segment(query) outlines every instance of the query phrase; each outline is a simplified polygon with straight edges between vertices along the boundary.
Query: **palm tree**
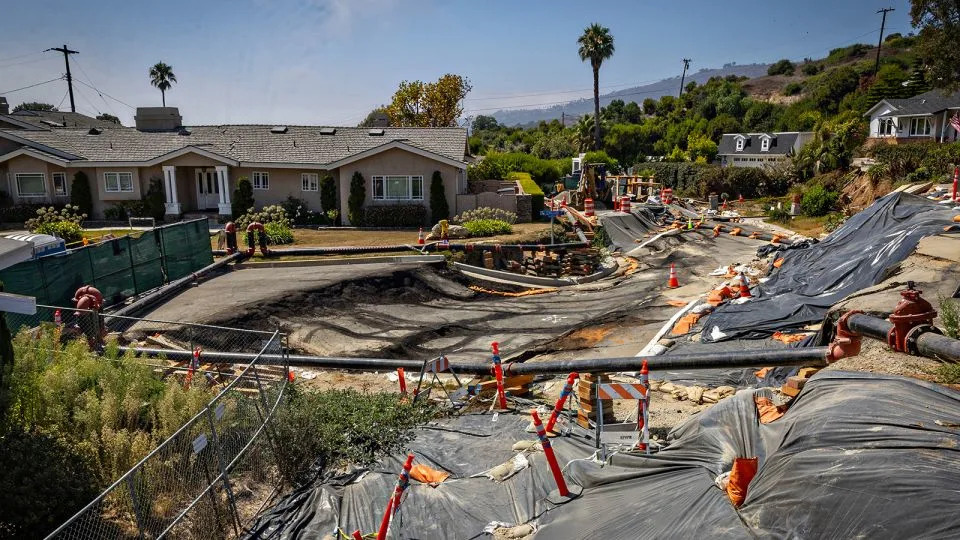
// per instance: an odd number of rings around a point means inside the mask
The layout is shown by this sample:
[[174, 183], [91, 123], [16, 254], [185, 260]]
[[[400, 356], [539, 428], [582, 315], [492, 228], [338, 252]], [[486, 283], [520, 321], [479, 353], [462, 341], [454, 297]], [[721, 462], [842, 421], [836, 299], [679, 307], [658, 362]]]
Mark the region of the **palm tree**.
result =
[[165, 91], [171, 88], [172, 84], [177, 82], [177, 78], [173, 72], [171, 66], [162, 62], [157, 63], [149, 69], [149, 75], [151, 79], [151, 84], [161, 90], [163, 107], [165, 107]]
[[582, 61], [590, 61], [593, 73], [593, 84], [595, 112], [594, 117], [594, 149], [598, 150], [600, 146], [600, 116], [599, 93], [599, 70], [603, 61], [611, 57], [614, 52], [614, 40], [608, 28], [601, 26], [597, 22], [587, 27], [578, 41], [579, 47], [579, 54]]

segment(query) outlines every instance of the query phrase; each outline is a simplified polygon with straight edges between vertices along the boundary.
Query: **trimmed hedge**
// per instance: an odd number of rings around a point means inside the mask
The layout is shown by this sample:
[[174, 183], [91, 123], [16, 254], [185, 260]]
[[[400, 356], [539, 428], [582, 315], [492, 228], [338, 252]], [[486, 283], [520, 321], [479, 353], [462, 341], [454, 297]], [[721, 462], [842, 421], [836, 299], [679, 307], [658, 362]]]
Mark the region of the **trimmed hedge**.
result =
[[492, 219], [477, 219], [479, 220], [468, 221], [463, 224], [472, 237], [491, 236], [503, 234], [508, 234], [512, 233], [512, 228], [511, 224], [504, 221]]
[[417, 227], [425, 225], [427, 220], [427, 210], [425, 206], [421, 205], [383, 205], [381, 206], [368, 206], [363, 209], [363, 225], [370, 227]]
[[531, 202], [532, 216], [535, 220], [540, 218], [540, 213], [544, 208], [544, 193], [538, 184], [533, 179], [529, 173], [521, 172], [512, 172], [507, 175], [507, 180], [515, 181], [519, 183], [525, 193], [531, 196]]
[[652, 171], [656, 181], [676, 191], [678, 196], [687, 196], [698, 193], [700, 176], [706, 171], [718, 167], [699, 163], [689, 162], [650, 162], [638, 164], [636, 168]]

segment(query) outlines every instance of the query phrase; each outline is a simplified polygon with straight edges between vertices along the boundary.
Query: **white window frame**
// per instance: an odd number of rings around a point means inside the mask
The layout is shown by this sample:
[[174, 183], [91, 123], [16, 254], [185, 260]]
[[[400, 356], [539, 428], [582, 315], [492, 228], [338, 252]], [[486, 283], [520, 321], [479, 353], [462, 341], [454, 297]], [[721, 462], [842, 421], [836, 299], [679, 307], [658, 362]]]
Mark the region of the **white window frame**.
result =
[[[111, 172], [103, 172], [104, 190], [108, 193], [130, 193], [134, 192], [133, 172]], [[129, 177], [129, 185], [127, 189], [124, 188], [122, 180], [123, 177]], [[113, 177], [116, 183], [116, 188], [111, 189], [109, 181], [109, 177]]]
[[[929, 118], [925, 117], [912, 117], [910, 123], [910, 128], [909, 135], [913, 137], [925, 137], [930, 136], [932, 132], [931, 125]], [[919, 123], [922, 121], [925, 128], [925, 133], [918, 132], [917, 128]]]
[[770, 138], [766, 137], [762, 137], [764, 138], [761, 138], [761, 151], [765, 152], [769, 151], [770, 145]]
[[736, 151], [740, 152], [744, 150], [745, 139], [741, 137], [736, 137]]
[[884, 137], [895, 136], [896, 132], [896, 126], [894, 118], [888, 117], [886, 118], [880, 118], [878, 126], [878, 137]]
[[315, 192], [319, 191], [319, 173], [301, 173], [301, 192]]
[[[26, 198], [37, 197], [47, 197], [47, 192], [46, 177], [45, 173], [39, 172], [31, 172], [27, 173], [15, 173], [15, 181], [17, 189], [17, 193], [18, 197]], [[40, 176], [42, 180], [44, 192], [42, 193], [23, 193], [20, 184], [20, 178], [23, 177], [31, 177]]]
[[[400, 200], [413, 201], [420, 201], [424, 200], [424, 175], [404, 175], [373, 175], [371, 178], [371, 191], [373, 200], [383, 200], [396, 201]], [[405, 194], [399, 197], [387, 197], [387, 178], [405, 178], [406, 187]], [[414, 179], [419, 180], [420, 186], [419, 195], [415, 196], [413, 192]], [[377, 185], [378, 181], [380, 183], [379, 190]]]
[[[67, 196], [67, 189], [66, 172], [55, 172], [51, 174], [52, 179], [53, 189], [54, 195], [59, 196]], [[58, 179], [62, 181], [61, 185], [58, 189]]]
[[256, 171], [251, 173], [251, 181], [253, 190], [262, 190], [264, 191], [269, 190], [269, 172]]

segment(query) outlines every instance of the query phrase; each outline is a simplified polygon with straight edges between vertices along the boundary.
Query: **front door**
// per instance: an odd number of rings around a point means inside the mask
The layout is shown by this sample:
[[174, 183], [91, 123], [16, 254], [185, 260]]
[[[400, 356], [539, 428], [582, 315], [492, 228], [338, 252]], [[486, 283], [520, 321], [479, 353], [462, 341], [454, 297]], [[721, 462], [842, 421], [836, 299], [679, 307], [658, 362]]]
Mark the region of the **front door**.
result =
[[196, 176], [197, 202], [197, 209], [202, 210], [217, 209], [219, 201], [219, 186], [217, 181], [215, 169], [196, 169]]

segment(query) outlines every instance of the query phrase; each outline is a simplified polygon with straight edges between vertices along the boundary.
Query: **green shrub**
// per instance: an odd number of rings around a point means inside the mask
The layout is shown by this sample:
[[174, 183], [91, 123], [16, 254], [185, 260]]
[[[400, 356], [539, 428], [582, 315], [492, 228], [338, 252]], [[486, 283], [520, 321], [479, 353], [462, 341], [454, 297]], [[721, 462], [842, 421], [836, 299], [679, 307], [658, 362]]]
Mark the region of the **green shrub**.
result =
[[483, 159], [468, 167], [468, 180], [502, 179], [507, 179], [508, 174], [515, 171], [529, 173], [537, 184], [554, 184], [570, 170], [570, 159], [552, 160], [541, 159], [525, 153], [502, 153], [490, 152]]
[[863, 56], [873, 47], [870, 45], [861, 43], [858, 43], [843, 47], [836, 48], [831, 50], [826, 58], [826, 62], [830, 64], [834, 64], [855, 58]]
[[792, 96], [801, 93], [803, 88], [802, 84], [796, 82], [791, 82], [784, 86], [782, 93], [786, 96]]
[[70, 204], [78, 208], [82, 214], [92, 215], [93, 201], [91, 189], [88, 177], [83, 171], [78, 171], [74, 176], [71, 186]]
[[270, 244], [278, 245], [281, 244], [289, 244], [294, 242], [292, 230], [289, 226], [281, 223], [274, 222], [270, 222], [263, 225]]
[[337, 195], [336, 184], [332, 176], [326, 175], [320, 179], [320, 192], [321, 206], [323, 211], [326, 212], [337, 209]]
[[20, 204], [15, 206], [5, 207], [0, 207], [0, 222], [5, 223], [14, 223], [21, 224], [36, 216], [37, 210], [41, 208], [48, 208], [44, 205], [30, 204]]
[[804, 75], [811, 76], [818, 74], [822, 68], [818, 64], [810, 62], [812, 63], [807, 63], [802, 66], [801, 71]]
[[243, 176], [238, 178], [236, 188], [233, 193], [233, 197], [231, 202], [232, 214], [235, 220], [255, 206], [252, 184], [247, 177]]
[[790, 223], [791, 217], [789, 210], [782, 208], [773, 207], [773, 208], [768, 210], [767, 213], [768, 220], [772, 222], [783, 224]]
[[465, 222], [463, 225], [472, 237], [492, 236], [512, 233], [512, 225], [504, 221], [489, 219], [482, 219]]
[[439, 171], [434, 171], [430, 186], [430, 191], [431, 223], [437, 223], [441, 220], [448, 219], [450, 213], [444, 186], [443, 179]]
[[352, 176], [349, 190], [347, 216], [351, 225], [356, 226], [360, 226], [364, 225], [365, 214], [364, 211], [364, 206], [366, 195], [365, 183], [363, 175], [357, 170]]
[[540, 187], [533, 179], [529, 173], [521, 172], [512, 172], [507, 175], [507, 179], [518, 182], [524, 193], [531, 195], [531, 204], [532, 216], [537, 219], [544, 207], [544, 192]]
[[302, 388], [295, 384], [290, 386], [289, 397], [278, 409], [272, 433], [280, 473], [286, 483], [296, 486], [305, 484], [326, 470], [350, 464], [368, 465], [384, 455], [399, 451], [412, 438], [415, 427], [431, 419], [436, 413], [424, 399], [414, 404], [394, 393], [362, 393], [352, 389], [319, 391]]
[[244, 231], [248, 225], [254, 222], [258, 222], [265, 225], [269, 223], [276, 223], [284, 226], [289, 229], [291, 224], [285, 208], [281, 205], [272, 205], [264, 207], [259, 211], [252, 207], [248, 208], [246, 212], [242, 214], [235, 219], [235, 223], [239, 231]]
[[956, 300], [939, 295], [938, 294], [939, 316], [944, 334], [953, 339], [960, 339], [960, 303]]
[[824, 187], [820, 185], [815, 185], [807, 190], [803, 195], [801, 202], [801, 210], [805, 215], [814, 217], [823, 216], [832, 211], [838, 199], [838, 194], [833, 191], [829, 191]]
[[782, 59], [771, 65], [768, 69], [767, 74], [771, 76], [778, 75], [793, 75], [795, 68], [794, 64], [789, 59]]
[[37, 209], [35, 217], [25, 222], [25, 227], [33, 233], [54, 235], [60, 237], [68, 244], [82, 239], [82, 222], [88, 215], [79, 213], [78, 207], [67, 205], [59, 211], [52, 207], [42, 207]]
[[608, 233], [603, 226], [599, 226], [594, 229], [594, 235], [591, 242], [592, 247], [597, 248], [604, 248], [610, 245], [612, 241]]
[[960, 364], [950, 363], [944, 363], [937, 366], [933, 371], [937, 381], [944, 384], [955, 384], [960, 383]]
[[406, 205], [378, 205], [366, 207], [363, 211], [363, 225], [371, 227], [398, 228], [413, 228], [423, 226], [427, 219], [427, 211], [425, 206], [416, 204], [408, 204]]
[[471, 210], [465, 211], [451, 219], [451, 223], [456, 224], [461, 224], [470, 221], [485, 219], [490, 220], [497, 220], [506, 222], [510, 224], [516, 223], [517, 218], [516, 214], [500, 208], [481, 207]]
[[287, 215], [294, 224], [299, 225], [322, 225], [332, 223], [324, 212], [319, 212], [311, 210], [305, 200], [291, 196], [288, 196], [281, 205]]
[[831, 232], [835, 230], [841, 226], [845, 223], [847, 218], [842, 213], [836, 212], [828, 214], [827, 218], [824, 223], [824, 230], [827, 232]]

